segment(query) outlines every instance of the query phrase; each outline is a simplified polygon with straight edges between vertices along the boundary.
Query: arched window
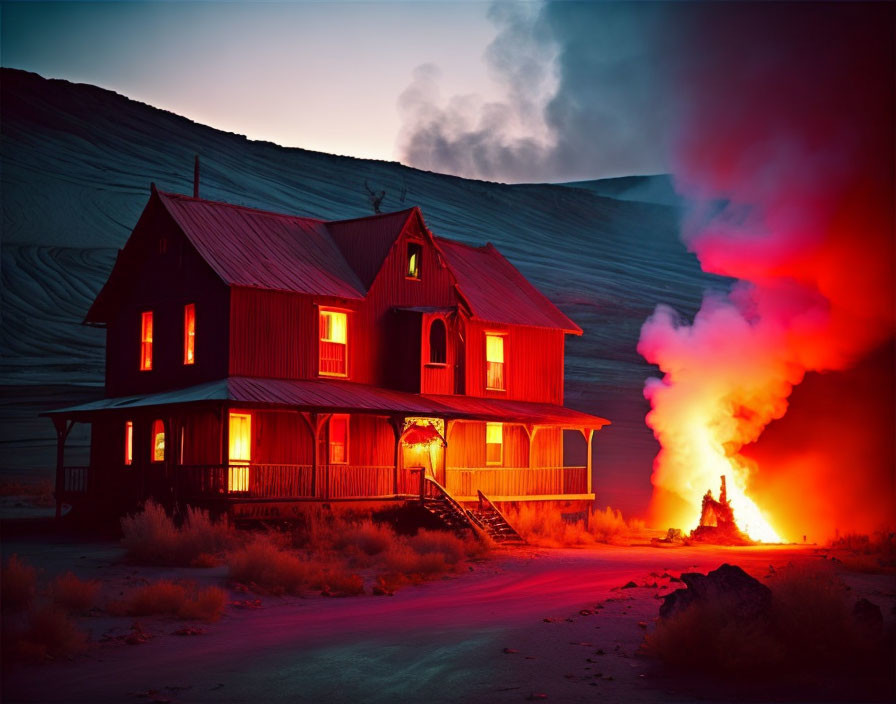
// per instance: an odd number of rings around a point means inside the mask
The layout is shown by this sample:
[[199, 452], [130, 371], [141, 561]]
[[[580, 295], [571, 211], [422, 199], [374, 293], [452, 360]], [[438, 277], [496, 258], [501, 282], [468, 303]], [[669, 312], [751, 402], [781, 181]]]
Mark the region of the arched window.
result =
[[152, 445], [151, 446], [151, 458], [152, 462], [163, 462], [165, 459], [166, 442], [164, 422], [158, 419], [153, 421], [151, 436]]
[[430, 350], [429, 361], [432, 364], [446, 364], [446, 328], [443, 320], [436, 318], [431, 324], [429, 334], [429, 346]]

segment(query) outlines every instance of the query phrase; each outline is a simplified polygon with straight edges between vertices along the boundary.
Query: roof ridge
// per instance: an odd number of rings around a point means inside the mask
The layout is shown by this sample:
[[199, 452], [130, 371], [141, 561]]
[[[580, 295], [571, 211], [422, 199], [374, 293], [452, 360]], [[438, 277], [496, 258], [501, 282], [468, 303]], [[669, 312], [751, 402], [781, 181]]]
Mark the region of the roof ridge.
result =
[[299, 220], [310, 221], [326, 225], [328, 221], [322, 219], [309, 216], [295, 215], [266, 210], [249, 206], [226, 202], [202, 198], [195, 198], [189, 195], [162, 191], [157, 189], [158, 195], [181, 200], [199, 202], [219, 206], [277, 217]]
[[381, 213], [353, 218], [338, 220], [333, 220], [323, 221], [326, 225], [358, 222], [364, 220], [376, 219], [408, 213], [408, 218], [412, 212], [418, 209], [418, 206], [414, 206], [404, 210], [396, 211], [389, 213]]

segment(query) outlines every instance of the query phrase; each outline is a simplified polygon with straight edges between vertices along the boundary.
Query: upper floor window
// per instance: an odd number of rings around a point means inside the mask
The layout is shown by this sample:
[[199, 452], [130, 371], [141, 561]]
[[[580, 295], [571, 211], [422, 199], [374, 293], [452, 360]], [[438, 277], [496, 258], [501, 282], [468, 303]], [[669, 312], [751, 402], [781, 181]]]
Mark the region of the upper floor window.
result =
[[195, 363], [195, 337], [196, 315], [195, 304], [190, 303], [184, 306], [184, 335], [183, 342], [184, 346], [183, 363], [186, 365], [191, 365]]
[[486, 425], [486, 463], [489, 465], [500, 465], [503, 461], [503, 424], [499, 422], [488, 422]]
[[345, 312], [321, 310], [320, 315], [320, 328], [319, 369], [321, 375], [336, 376], [347, 376], [347, 316]]
[[407, 266], [406, 277], [410, 279], [420, 279], [422, 251], [422, 244], [412, 242], [407, 244]]
[[166, 436], [164, 422], [158, 419], [153, 421], [151, 437], [151, 462], [163, 462], [165, 459], [166, 445]]
[[446, 329], [444, 321], [438, 318], [432, 321], [429, 331], [429, 364], [446, 364]]
[[251, 460], [251, 414], [231, 412], [229, 416], [229, 443], [228, 492], [244, 492], [249, 490], [249, 464]]
[[141, 343], [140, 370], [143, 371], [151, 370], [153, 361], [153, 311], [144, 311], [141, 316]]
[[133, 465], [133, 434], [134, 426], [133, 421], [126, 421], [125, 426], [124, 451], [124, 465]]
[[347, 464], [348, 460], [348, 435], [349, 419], [348, 415], [341, 415], [332, 415], [329, 424], [329, 464]]
[[505, 390], [504, 357], [504, 338], [502, 335], [490, 334], [486, 334], [486, 365], [487, 369], [486, 388], [492, 390]]

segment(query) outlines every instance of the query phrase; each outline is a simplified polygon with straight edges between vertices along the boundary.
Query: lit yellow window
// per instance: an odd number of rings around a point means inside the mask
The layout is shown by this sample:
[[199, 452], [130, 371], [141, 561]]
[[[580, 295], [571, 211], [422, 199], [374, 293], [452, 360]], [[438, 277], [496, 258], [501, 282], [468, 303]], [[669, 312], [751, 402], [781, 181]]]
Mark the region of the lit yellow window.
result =
[[338, 311], [320, 311], [320, 351], [319, 368], [322, 375], [347, 376], [347, 313]]
[[504, 337], [499, 335], [494, 335], [486, 334], [486, 350], [487, 374], [486, 385], [487, 389], [498, 390], [505, 390], [504, 361]]
[[247, 413], [229, 413], [229, 457], [228, 488], [229, 492], [244, 492], [249, 490], [249, 464], [251, 460], [251, 415]]
[[162, 420], [155, 420], [152, 425], [151, 442], [151, 458], [152, 462], [163, 462], [165, 459], [166, 441], [164, 424]]
[[152, 311], [147, 311], [142, 313], [141, 320], [141, 346], [140, 369], [142, 371], [151, 370], [153, 358], [153, 315]]
[[498, 465], [502, 464], [503, 458], [503, 423], [498, 423], [490, 422], [486, 424], [486, 460], [488, 465]]
[[184, 352], [183, 363], [186, 365], [191, 365], [195, 363], [195, 331], [196, 319], [195, 304], [189, 304], [184, 307]]
[[125, 426], [124, 461], [125, 465], [132, 465], [133, 461], [133, 421], [126, 421]]
[[420, 279], [420, 268], [422, 253], [422, 246], [418, 243], [408, 243], [407, 256], [408, 265], [406, 274], [407, 278], [414, 279]]

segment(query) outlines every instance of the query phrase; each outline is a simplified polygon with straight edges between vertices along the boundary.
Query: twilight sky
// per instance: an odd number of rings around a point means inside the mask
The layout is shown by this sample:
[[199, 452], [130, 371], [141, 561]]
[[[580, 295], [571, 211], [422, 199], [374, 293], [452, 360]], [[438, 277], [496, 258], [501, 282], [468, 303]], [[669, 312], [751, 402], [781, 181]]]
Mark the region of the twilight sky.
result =
[[340, 154], [393, 160], [428, 169], [500, 181], [552, 181], [663, 171], [660, 92], [653, 90], [651, 34], [666, 6], [643, 4], [525, 3], [372, 1], [368, 2], [126, 2], [2, 3], [1, 65], [34, 71], [42, 75], [95, 84], [215, 127], [282, 144]]

